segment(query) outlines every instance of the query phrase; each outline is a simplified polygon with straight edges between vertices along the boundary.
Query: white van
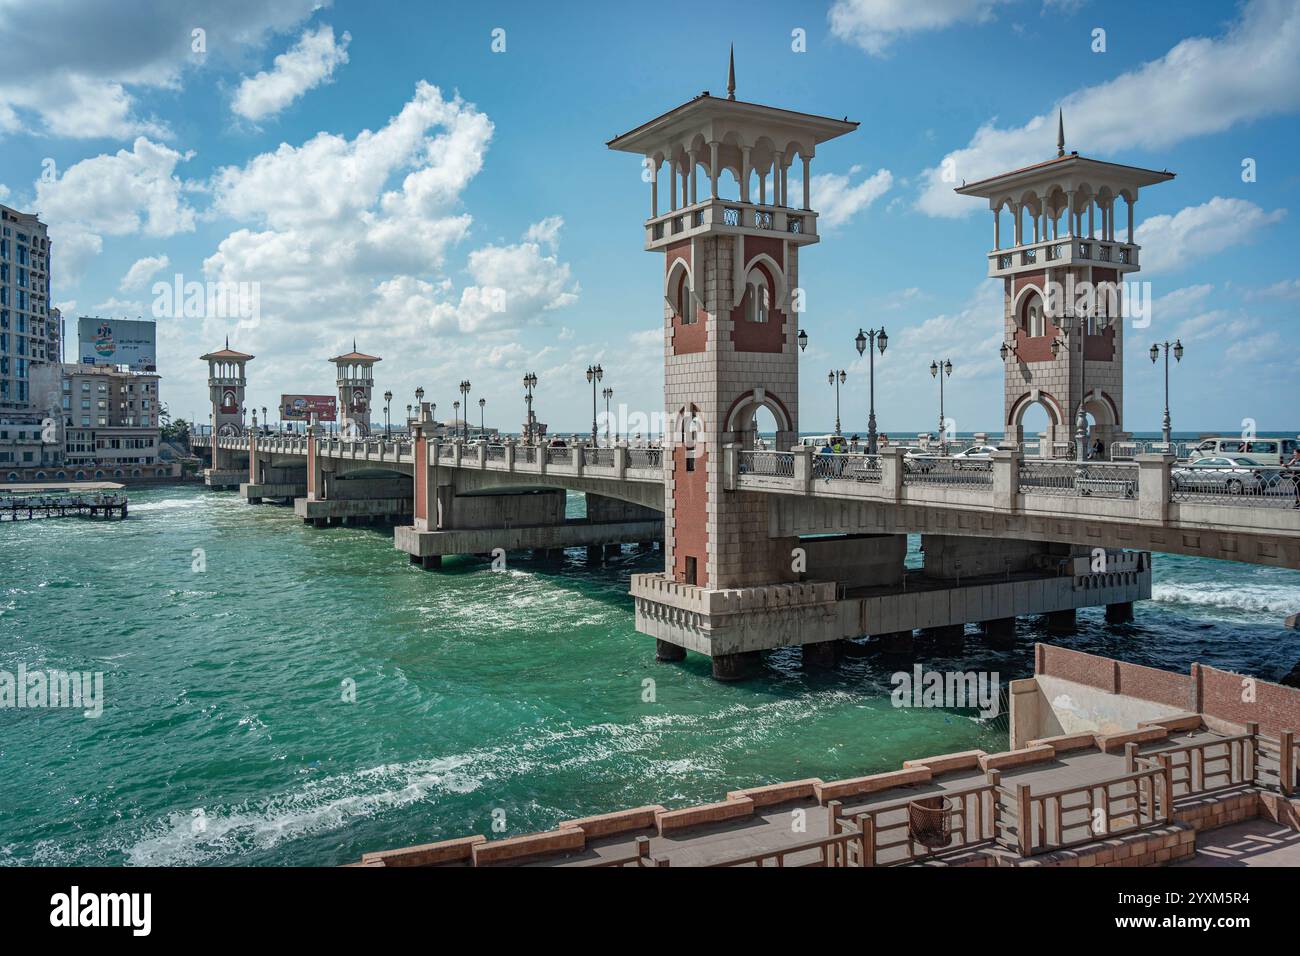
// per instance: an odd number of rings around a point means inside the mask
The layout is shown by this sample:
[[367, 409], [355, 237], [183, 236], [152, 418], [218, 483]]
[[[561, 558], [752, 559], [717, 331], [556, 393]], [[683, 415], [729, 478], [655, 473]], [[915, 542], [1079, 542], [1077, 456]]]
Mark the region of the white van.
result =
[[1280, 465], [1289, 460], [1294, 450], [1300, 446], [1300, 440], [1268, 437], [1247, 439], [1238, 436], [1234, 437], [1210, 437], [1203, 439], [1193, 447], [1189, 455], [1190, 460], [1194, 461], [1209, 457], [1234, 456], [1247, 456], [1264, 465]]

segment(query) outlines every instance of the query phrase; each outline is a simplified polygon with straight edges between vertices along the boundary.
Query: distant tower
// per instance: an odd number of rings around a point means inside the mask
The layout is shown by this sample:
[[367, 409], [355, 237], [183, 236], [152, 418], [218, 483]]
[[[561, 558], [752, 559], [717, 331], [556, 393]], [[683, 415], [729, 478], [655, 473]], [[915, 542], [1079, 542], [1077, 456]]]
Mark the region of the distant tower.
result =
[[354, 339], [352, 352], [334, 357], [328, 360], [336, 365], [340, 425], [344, 432], [348, 432], [348, 422], [353, 424], [357, 438], [370, 435], [370, 417], [373, 392], [373, 367], [381, 358], [358, 352]]
[[[798, 434], [798, 250], [818, 241], [817, 214], [810, 209], [810, 164], [818, 144], [856, 130], [857, 123], [735, 100], [734, 59], [729, 63], [727, 99], [703, 94], [609, 141], [610, 148], [643, 156], [650, 184], [650, 216], [645, 223], [645, 249], [664, 255], [665, 398], [672, 452], [666, 504], [666, 578], [678, 584], [720, 589], [765, 585], [792, 580], [790, 540], [769, 538], [767, 504], [760, 496], [735, 494], [724, 489], [723, 457], [726, 444], [753, 447], [756, 410], [765, 406], [776, 420], [777, 448], [789, 450]], [[788, 170], [798, 156], [802, 161], [802, 196], [787, 197]], [[660, 166], [668, 163], [667, 210], [661, 210]], [[721, 198], [724, 174], [730, 174], [730, 199]]]
[[[994, 245], [989, 257], [989, 276], [1004, 280], [1005, 437], [1022, 442], [1024, 413], [1037, 403], [1045, 408], [1049, 419], [1047, 439], [1073, 455], [1082, 411], [1095, 423], [1085, 442], [1100, 437], [1106, 444], [1123, 435], [1123, 335], [1121, 283], [1139, 268], [1139, 248], [1133, 241], [1135, 205], [1140, 188], [1171, 180], [1175, 174], [1090, 159], [1065, 150], [1063, 115], [1058, 115], [1056, 158], [959, 187], [956, 193], [987, 198], [994, 217]], [[1116, 200], [1124, 198], [1127, 227], [1124, 239], [1116, 239]], [[1012, 232], [1007, 245], [1000, 215], [1005, 206], [1012, 215]]]
[[212, 408], [212, 428], [215, 435], [225, 437], [238, 436], [244, 432], [243, 414], [246, 384], [245, 367], [255, 356], [230, 349], [227, 336], [225, 348], [199, 357], [209, 364], [209, 385]]

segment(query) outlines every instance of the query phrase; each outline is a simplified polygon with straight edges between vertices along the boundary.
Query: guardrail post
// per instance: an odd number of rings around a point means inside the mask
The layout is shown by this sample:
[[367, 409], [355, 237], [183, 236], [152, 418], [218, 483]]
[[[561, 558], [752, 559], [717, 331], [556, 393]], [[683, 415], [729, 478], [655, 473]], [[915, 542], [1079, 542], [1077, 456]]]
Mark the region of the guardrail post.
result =
[[1023, 783], [1016, 784], [1018, 849], [1020, 857], [1027, 857], [1031, 855], [1032, 847], [1031, 837], [1032, 821], [1032, 804], [1029, 786]]
[[1161, 772], [1164, 802], [1162, 820], [1167, 824], [1173, 820], [1173, 804], [1174, 800], [1172, 774], [1172, 757], [1167, 754], [1159, 754], [1158, 756], [1161, 767]]
[[894, 447], [880, 450], [879, 458], [881, 469], [881, 481], [880, 486], [883, 494], [887, 499], [898, 500], [902, 495], [904, 472], [904, 463], [905, 449]]
[[835, 836], [837, 833], [837, 825], [842, 813], [842, 801], [832, 800], [827, 803], [828, 821], [828, 836]]
[[860, 858], [862, 867], [874, 867], [874, 857], [876, 840], [874, 819], [865, 813], [858, 816], [861, 839]]
[[1258, 748], [1259, 726], [1258, 722], [1248, 722], [1244, 725], [1249, 736], [1248, 751], [1244, 756], [1245, 763], [1244, 770], [1244, 780], [1253, 785], [1258, 769]]
[[[739, 445], [735, 443], [729, 443], [723, 446], [723, 474], [724, 490], [735, 491], [737, 484], [737, 476], [739, 472]], [[671, 477], [669, 462], [671, 458], [672, 446], [667, 444], [663, 452], [662, 461], [664, 465], [666, 480]], [[689, 448], [686, 454], [690, 454]]]
[[1126, 773], [1136, 773], [1136, 761], [1139, 749], [1139, 745], [1135, 742], [1130, 742], [1125, 744], [1124, 752]]
[[802, 493], [806, 493], [812, 487], [812, 449], [806, 445], [793, 450], [793, 476], [796, 489]]
[[515, 446], [512, 444], [505, 444], [505, 467], [507, 471], [512, 472], [515, 470]]
[[626, 446], [620, 445], [613, 448], [614, 454], [615, 475], [617, 479], [621, 480], [625, 478], [628, 465], [628, 450]]
[[1294, 737], [1294, 731], [1281, 731], [1280, 738], [1279, 775], [1281, 792], [1285, 796], [1290, 796], [1295, 788]]
[[1164, 523], [1168, 520], [1168, 513], [1170, 498], [1170, 474], [1171, 466], [1175, 459], [1174, 455], [1156, 454], [1145, 454], [1136, 456], [1139, 471], [1138, 492], [1138, 516], [1140, 520]]
[[579, 445], [571, 445], [570, 462], [573, 470], [573, 474], [579, 476], [583, 475], [585, 466], [585, 446]]
[[1019, 497], [1019, 481], [1020, 455], [1018, 451], [1006, 449], [999, 449], [991, 452], [994, 502], [995, 507], [1005, 512], [1013, 512], [1018, 509]]
[[462, 444], [458, 438], [453, 441], [453, 466], [459, 468], [462, 464], [463, 453], [464, 449]]
[[487, 447], [486, 443], [481, 443], [476, 446], [476, 463], [478, 468], [485, 469], [487, 461]]

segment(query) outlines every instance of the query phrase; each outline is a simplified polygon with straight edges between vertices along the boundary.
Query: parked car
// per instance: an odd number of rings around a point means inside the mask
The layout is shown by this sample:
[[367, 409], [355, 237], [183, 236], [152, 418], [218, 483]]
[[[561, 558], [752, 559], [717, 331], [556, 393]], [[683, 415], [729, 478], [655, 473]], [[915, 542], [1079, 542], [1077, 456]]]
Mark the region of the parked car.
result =
[[1275, 438], [1255, 438], [1247, 439], [1240, 436], [1232, 437], [1209, 437], [1202, 440], [1192, 448], [1189, 456], [1193, 462], [1213, 458], [1245, 456], [1262, 465], [1279, 465], [1290, 458], [1293, 451], [1300, 443], [1297, 439]]
[[1283, 479], [1280, 467], [1269, 467], [1250, 457], [1242, 456], [1203, 457], [1171, 470], [1171, 490], [1208, 493], [1247, 494], [1257, 494], [1266, 491]]
[[984, 445], [977, 445], [952, 455], [955, 469], [981, 470], [988, 471], [991, 467], [991, 461], [992, 453], [997, 450], [996, 446]]

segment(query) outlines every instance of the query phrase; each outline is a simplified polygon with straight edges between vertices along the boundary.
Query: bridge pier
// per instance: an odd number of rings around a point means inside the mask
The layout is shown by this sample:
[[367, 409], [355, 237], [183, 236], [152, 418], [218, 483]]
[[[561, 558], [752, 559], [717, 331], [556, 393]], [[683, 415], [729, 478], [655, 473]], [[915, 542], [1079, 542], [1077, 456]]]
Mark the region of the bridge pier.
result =
[[842, 657], [845, 642], [841, 640], [833, 640], [803, 645], [802, 650], [803, 664], [805, 668], [832, 669], [838, 665]]
[[951, 624], [922, 629], [922, 638], [932, 643], [935, 649], [941, 652], [953, 653], [961, 651], [964, 646], [965, 638], [965, 624]]
[[1076, 612], [1074, 608], [1050, 611], [1046, 615], [1048, 631], [1053, 634], [1067, 634], [1074, 633], [1077, 627]]
[[981, 625], [981, 629], [987, 644], [995, 648], [1006, 649], [1015, 645], [1017, 622], [1015, 617], [1006, 617], [983, 621]]
[[711, 659], [713, 679], [726, 682], [742, 680], [752, 676], [762, 667], [761, 652], [757, 651], [748, 651], [738, 653], [719, 655]]
[[915, 649], [915, 638], [912, 630], [903, 630], [876, 635], [873, 640], [874, 647], [884, 654], [894, 656], [913, 656]]
[[685, 648], [679, 646], [663, 640], [656, 639], [655, 643], [656, 651], [656, 660], [660, 662], [677, 662], [685, 659], [686, 653]]
[[1132, 622], [1134, 618], [1134, 613], [1133, 602], [1129, 601], [1110, 604], [1106, 605], [1105, 619], [1108, 624], [1119, 624]]

